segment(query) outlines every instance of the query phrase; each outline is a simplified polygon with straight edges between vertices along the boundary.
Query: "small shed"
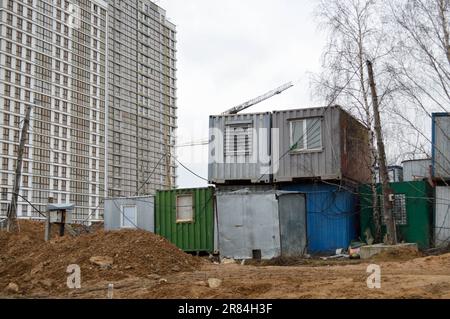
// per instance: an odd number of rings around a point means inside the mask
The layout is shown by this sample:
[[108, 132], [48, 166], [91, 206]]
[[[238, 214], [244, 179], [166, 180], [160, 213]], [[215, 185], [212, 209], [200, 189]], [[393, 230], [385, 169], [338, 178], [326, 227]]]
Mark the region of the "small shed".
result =
[[178, 189], [157, 191], [155, 205], [155, 232], [164, 237], [181, 249], [187, 252], [202, 252], [215, 253], [217, 249], [217, 242], [215, 234], [215, 217], [214, 219], [215, 206], [214, 187], [206, 188]]
[[313, 183], [289, 184], [280, 185], [280, 189], [287, 191], [296, 191], [306, 194], [307, 208], [307, 226], [308, 252], [314, 254], [328, 254], [333, 253], [340, 248], [347, 248], [353, 239], [357, 239], [358, 235], [358, 227], [357, 190], [353, 191], [352, 186], [343, 186], [318, 182]]
[[277, 149], [272, 152], [280, 155], [273, 157], [273, 177], [275, 183], [292, 182], [301, 182], [308, 179], [335, 180], [346, 180], [365, 183], [370, 181], [370, 165], [369, 132], [366, 127], [339, 106], [298, 109], [273, 112], [272, 119], [273, 130], [278, 132], [280, 139], [272, 142]]
[[[404, 241], [408, 243], [417, 243], [420, 249], [424, 249], [429, 248], [432, 244], [433, 198], [433, 193], [431, 188], [427, 182], [423, 181], [414, 181], [412, 182], [390, 183], [390, 186], [394, 194], [393, 209], [394, 217], [397, 227], [397, 236], [399, 242]], [[373, 207], [371, 187], [369, 185], [365, 185], [360, 188], [361, 222], [361, 236], [363, 240], [367, 240], [368, 229], [373, 237], [375, 233], [375, 227], [373, 219]], [[377, 190], [380, 200], [382, 200], [381, 185], [377, 185]], [[382, 235], [384, 236], [386, 229], [384, 223], [382, 226]]]
[[104, 223], [104, 227], [106, 231], [124, 229], [142, 229], [151, 232], [155, 232], [154, 221], [154, 196], [146, 196], [142, 197], [105, 198]]
[[307, 250], [306, 232], [306, 216], [305, 195], [297, 192], [257, 191], [245, 189], [233, 192], [217, 192], [217, 198], [219, 249], [221, 257], [240, 259], [269, 259], [281, 256], [302, 256]]

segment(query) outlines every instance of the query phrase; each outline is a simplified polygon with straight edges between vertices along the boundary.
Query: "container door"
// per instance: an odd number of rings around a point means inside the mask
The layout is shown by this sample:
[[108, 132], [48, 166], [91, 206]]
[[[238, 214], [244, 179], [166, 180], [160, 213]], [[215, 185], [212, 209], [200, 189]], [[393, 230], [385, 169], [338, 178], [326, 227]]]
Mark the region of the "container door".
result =
[[282, 256], [288, 256], [292, 257], [305, 255], [307, 243], [306, 228], [306, 200], [304, 194], [284, 194], [279, 196], [279, 217], [281, 241], [281, 252]]
[[226, 258], [245, 259], [252, 258], [247, 253], [244, 227], [246, 211], [245, 196], [239, 195], [217, 195], [218, 220], [219, 246], [220, 255]]

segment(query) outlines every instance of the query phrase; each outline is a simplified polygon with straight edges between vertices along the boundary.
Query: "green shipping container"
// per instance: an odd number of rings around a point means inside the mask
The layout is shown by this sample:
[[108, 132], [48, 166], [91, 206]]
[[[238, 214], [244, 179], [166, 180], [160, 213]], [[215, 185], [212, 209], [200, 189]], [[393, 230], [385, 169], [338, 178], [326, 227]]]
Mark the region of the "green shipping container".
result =
[[215, 203], [214, 196], [214, 188], [185, 189], [176, 189], [157, 192], [155, 202], [155, 232], [164, 237], [181, 249], [187, 252], [206, 252], [213, 253], [215, 249], [214, 228], [214, 207]]
[[[420, 249], [426, 249], [430, 247], [431, 242], [433, 218], [433, 210], [432, 189], [426, 181], [409, 182], [389, 183], [395, 195], [395, 218], [397, 222], [397, 234], [399, 242], [417, 243]], [[371, 186], [365, 185], [360, 188], [361, 222], [360, 220], [361, 230], [361, 237], [366, 242], [366, 230], [369, 228], [373, 237], [375, 233], [375, 229], [372, 216], [373, 216]], [[377, 192], [381, 197], [381, 185], [378, 185]], [[386, 230], [385, 226], [382, 226], [382, 235], [384, 236]]]

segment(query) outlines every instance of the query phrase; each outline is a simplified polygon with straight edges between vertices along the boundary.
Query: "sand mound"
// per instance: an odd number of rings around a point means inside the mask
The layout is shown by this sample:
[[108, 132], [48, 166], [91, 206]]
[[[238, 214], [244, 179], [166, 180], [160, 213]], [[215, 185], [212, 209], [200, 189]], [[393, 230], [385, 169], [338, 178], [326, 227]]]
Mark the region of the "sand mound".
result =
[[405, 247], [401, 247], [394, 249], [386, 250], [372, 257], [371, 259], [377, 261], [404, 261], [418, 258], [423, 257], [423, 254], [415, 249], [407, 246]]
[[[0, 232], [0, 292], [12, 282], [19, 285], [21, 294], [41, 287], [44, 291], [67, 289], [66, 283], [68, 274], [66, 270], [69, 265], [76, 264], [81, 267], [81, 282], [98, 281], [114, 281], [132, 277], [156, 277], [170, 273], [192, 271], [196, 269], [200, 263], [199, 259], [185, 253], [160, 236], [143, 231], [128, 230], [111, 232], [97, 231], [91, 234], [86, 234], [76, 237], [68, 236], [60, 238], [56, 236], [48, 244], [44, 240], [44, 224], [30, 221], [20, 221], [20, 234], [9, 234], [5, 232]], [[92, 257], [99, 257], [99, 263]], [[100, 263], [106, 260], [106, 266]]]

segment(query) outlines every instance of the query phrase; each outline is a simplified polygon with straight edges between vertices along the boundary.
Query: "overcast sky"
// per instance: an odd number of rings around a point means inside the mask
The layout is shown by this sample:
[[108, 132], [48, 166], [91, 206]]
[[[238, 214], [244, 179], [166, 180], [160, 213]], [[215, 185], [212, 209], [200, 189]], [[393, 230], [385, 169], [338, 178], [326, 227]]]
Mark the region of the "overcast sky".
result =
[[[219, 114], [226, 110], [290, 81], [296, 82], [296, 86], [281, 94], [251, 108], [246, 112], [255, 112], [315, 106], [312, 101], [309, 86], [309, 73], [319, 71], [321, 52], [325, 45], [325, 34], [318, 31], [313, 14], [315, 1], [299, 0], [161, 0], [155, 2], [166, 10], [168, 18], [177, 25], [177, 67], [178, 127], [178, 144], [207, 140], [208, 136], [208, 115]], [[178, 148], [179, 160], [198, 174], [207, 178], [208, 146]], [[205, 182], [179, 167], [177, 183], [179, 187], [191, 187], [206, 186]]]

